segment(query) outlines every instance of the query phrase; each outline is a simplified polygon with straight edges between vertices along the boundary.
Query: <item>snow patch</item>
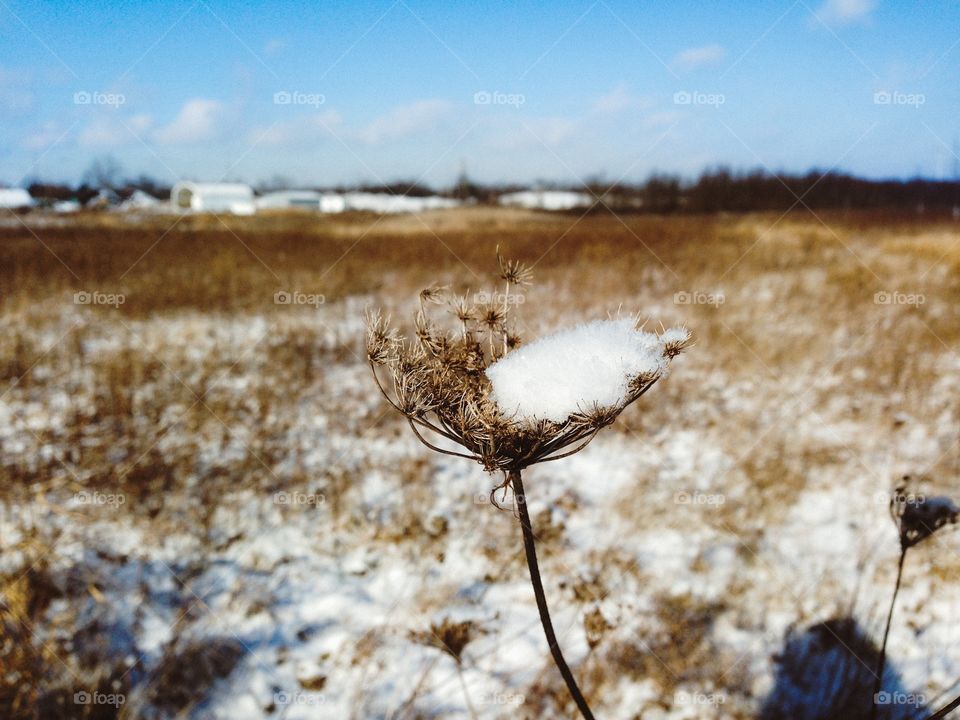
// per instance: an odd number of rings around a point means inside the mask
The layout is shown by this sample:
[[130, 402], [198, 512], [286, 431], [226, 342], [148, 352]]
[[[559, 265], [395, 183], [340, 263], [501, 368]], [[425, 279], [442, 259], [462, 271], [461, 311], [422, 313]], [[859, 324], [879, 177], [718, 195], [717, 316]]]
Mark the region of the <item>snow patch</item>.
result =
[[552, 334], [511, 352], [488, 368], [486, 372], [493, 386], [493, 398], [503, 412], [520, 420], [543, 419], [562, 422], [575, 413], [589, 410], [595, 406], [614, 407], [623, 405], [627, 398], [631, 379], [643, 373], [664, 371], [663, 343], [657, 335], [637, 330], [630, 319], [591, 322]]

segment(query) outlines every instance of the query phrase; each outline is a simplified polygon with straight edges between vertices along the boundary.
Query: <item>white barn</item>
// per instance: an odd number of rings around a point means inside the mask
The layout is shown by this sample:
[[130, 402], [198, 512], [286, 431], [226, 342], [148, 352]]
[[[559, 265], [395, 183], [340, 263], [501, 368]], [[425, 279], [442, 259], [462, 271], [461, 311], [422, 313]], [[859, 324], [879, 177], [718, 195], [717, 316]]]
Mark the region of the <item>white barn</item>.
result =
[[35, 203], [28, 191], [22, 188], [0, 188], [0, 208], [9, 209], [20, 209], [32, 207]]
[[356, 210], [387, 214], [394, 213], [415, 213], [429, 210], [453, 208], [462, 204], [458, 200], [436, 196], [418, 197], [385, 193], [357, 192], [348, 192], [343, 196], [345, 209]]
[[223, 212], [244, 215], [254, 214], [256, 210], [253, 191], [250, 186], [238, 183], [209, 183], [177, 182], [171, 190], [171, 204], [175, 210], [201, 212]]
[[318, 211], [321, 205], [321, 194], [317, 192], [308, 190], [283, 190], [264, 194], [256, 199], [255, 204], [258, 209], [302, 209]]
[[527, 190], [500, 195], [498, 202], [502, 205], [555, 211], [566, 210], [582, 207], [588, 207], [593, 204], [594, 198], [587, 193], [558, 190]]
[[325, 193], [307, 190], [285, 190], [269, 193], [257, 198], [255, 202], [258, 209], [305, 209], [317, 211], [324, 213], [339, 213], [347, 209], [347, 203], [344, 196], [336, 193], [324, 192]]

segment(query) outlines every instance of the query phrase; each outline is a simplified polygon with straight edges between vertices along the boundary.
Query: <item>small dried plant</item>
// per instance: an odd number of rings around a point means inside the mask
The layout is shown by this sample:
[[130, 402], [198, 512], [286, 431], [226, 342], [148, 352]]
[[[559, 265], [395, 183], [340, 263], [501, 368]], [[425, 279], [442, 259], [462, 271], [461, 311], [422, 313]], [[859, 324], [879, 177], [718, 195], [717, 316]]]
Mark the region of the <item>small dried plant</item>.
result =
[[[366, 353], [376, 382], [388, 402], [405, 417], [417, 438], [434, 451], [479, 462], [487, 471], [503, 473], [503, 481], [490, 491], [494, 506], [496, 491], [512, 489], [519, 517], [527, 562], [543, 628], [554, 660], [584, 718], [594, 718], [563, 657], [551, 623], [537, 561], [534, 532], [529, 518], [521, 472], [532, 465], [564, 458], [582, 450], [601, 429], [613, 423], [623, 410], [649, 390], [667, 371], [670, 361], [690, 346], [691, 334], [684, 328], [665, 329], [660, 335], [643, 331], [633, 320], [602, 321], [565, 331], [521, 347], [511, 293], [532, 281], [532, 272], [520, 262], [504, 259], [497, 250], [499, 277], [504, 283], [503, 298], [495, 296], [478, 305], [467, 295], [447, 297], [447, 289], [436, 285], [421, 291], [412, 340], [401, 337], [380, 312], [368, 315]], [[454, 320], [445, 326], [431, 318], [430, 307], [447, 304]], [[438, 445], [451, 442], [457, 449]]]
[[[908, 475], [903, 477], [900, 485], [894, 490], [889, 503], [890, 514], [898, 533], [900, 544], [898, 567], [894, 590], [889, 608], [876, 671], [871, 720], [876, 717], [878, 706], [877, 700], [881, 691], [886, 659], [886, 649], [896, 601], [900, 588], [907, 551], [932, 536], [944, 526], [956, 524], [960, 515], [960, 510], [951, 498], [943, 496], [926, 496], [916, 492], [917, 481]], [[934, 718], [943, 717], [960, 703], [960, 699], [929, 717]]]

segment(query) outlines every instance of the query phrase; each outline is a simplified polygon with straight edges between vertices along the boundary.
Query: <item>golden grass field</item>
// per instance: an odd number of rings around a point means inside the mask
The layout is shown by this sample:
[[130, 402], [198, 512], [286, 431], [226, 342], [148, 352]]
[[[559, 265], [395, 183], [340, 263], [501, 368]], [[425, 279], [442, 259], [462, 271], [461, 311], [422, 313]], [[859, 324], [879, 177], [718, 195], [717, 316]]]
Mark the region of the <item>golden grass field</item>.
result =
[[[852, 616], [869, 636], [860, 655], [870, 656], [896, 569], [897, 536], [879, 497], [906, 474], [920, 478], [921, 492], [960, 495], [960, 224], [945, 217], [874, 212], [672, 216], [546, 213], [479, 207], [407, 216], [264, 214], [255, 217], [82, 215], [53, 221], [36, 214], [6, 218], [0, 232], [0, 709], [2, 717], [315, 717], [348, 718], [569, 717], [572, 710], [537, 628], [509, 624], [535, 618], [515, 518], [478, 501], [500, 480], [420, 449], [378, 395], [363, 360], [363, 311], [382, 306], [402, 322], [412, 317], [419, 289], [432, 283], [494, 292], [495, 248], [533, 266], [535, 280], [519, 309], [524, 340], [578, 321], [623, 312], [691, 327], [697, 344], [589, 450], [526, 481], [543, 546], [544, 577], [572, 665], [601, 718], [760, 717], [778, 679], [776, 657], [790, 633]], [[914, 552], [888, 652], [899, 683], [932, 703], [960, 682], [960, 542], [947, 531]], [[422, 638], [431, 630], [464, 645], [462, 666]], [[79, 691], [123, 694], [123, 704], [75, 704]], [[323, 498], [309, 507], [276, 506], [279, 491]], [[278, 707], [277, 688], [313, 697], [314, 705]], [[310, 621], [318, 598], [344, 608]], [[277, 292], [302, 293], [303, 304], [276, 304]], [[684, 494], [722, 499], [703, 507], [677, 499]], [[829, 630], [844, 649], [859, 642]], [[855, 717], [847, 707], [818, 717]]]

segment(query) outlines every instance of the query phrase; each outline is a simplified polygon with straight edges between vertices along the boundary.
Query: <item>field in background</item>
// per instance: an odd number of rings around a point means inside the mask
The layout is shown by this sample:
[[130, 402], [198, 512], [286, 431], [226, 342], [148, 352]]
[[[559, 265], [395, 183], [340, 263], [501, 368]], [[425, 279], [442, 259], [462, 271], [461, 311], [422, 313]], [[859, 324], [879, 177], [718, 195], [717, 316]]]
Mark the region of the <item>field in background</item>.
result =
[[[566, 653], [600, 718], [759, 717], [766, 703], [803, 696], [799, 665], [846, 672], [851, 687], [869, 687], [873, 648], [896, 568], [897, 541], [884, 496], [904, 473], [923, 477], [921, 491], [960, 495], [960, 353], [960, 225], [943, 217], [871, 213], [658, 216], [566, 215], [478, 207], [413, 216], [130, 217], [96, 213], [75, 218], [7, 217], [0, 229], [0, 704], [8, 717], [386, 718], [567, 717], [572, 711], [541, 637], [515, 519], [485, 501], [496, 479], [463, 462], [426, 453], [379, 397], [362, 357], [362, 316], [366, 307], [384, 307], [402, 321], [412, 317], [419, 288], [435, 282], [465, 289], [479, 302], [496, 292], [494, 248], [534, 266], [535, 281], [519, 307], [524, 340], [573, 322], [623, 312], [692, 328], [697, 344], [655, 388], [582, 454], [529, 473], [528, 491], [543, 550], [543, 573]], [[960, 683], [960, 541], [945, 533], [918, 550], [909, 562], [889, 652], [897, 686], [930, 702]], [[892, 705], [886, 717], [919, 717], [918, 703]]]

